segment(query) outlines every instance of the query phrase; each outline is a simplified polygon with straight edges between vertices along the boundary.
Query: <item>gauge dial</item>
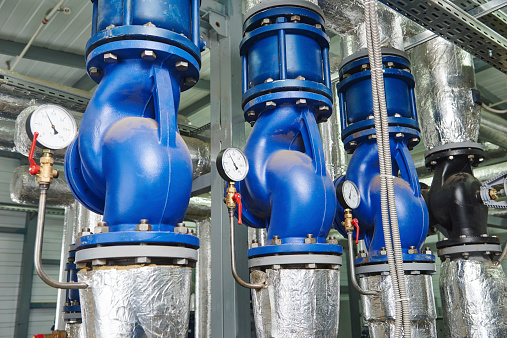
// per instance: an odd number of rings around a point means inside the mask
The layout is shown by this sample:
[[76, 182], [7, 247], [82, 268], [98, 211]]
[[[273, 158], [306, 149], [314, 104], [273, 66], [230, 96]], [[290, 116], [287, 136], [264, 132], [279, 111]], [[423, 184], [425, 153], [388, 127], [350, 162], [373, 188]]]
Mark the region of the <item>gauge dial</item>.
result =
[[224, 149], [220, 152], [217, 158], [217, 168], [219, 173], [224, 180], [228, 181], [232, 181], [236, 182], [244, 179], [248, 173], [249, 167], [248, 161], [245, 155], [241, 150], [237, 148], [232, 147]]
[[46, 105], [42, 105], [32, 112], [29, 116], [26, 125], [28, 136], [32, 139], [35, 132], [39, 133], [37, 140], [38, 147], [47, 148], [55, 150], [66, 148], [73, 140], [77, 133], [77, 126], [74, 117], [65, 108], [55, 105], [48, 104]]
[[358, 207], [360, 203], [360, 196], [359, 191], [356, 185], [351, 181], [347, 180], [339, 184], [338, 184], [336, 192], [338, 200], [342, 207], [345, 208], [354, 209]]

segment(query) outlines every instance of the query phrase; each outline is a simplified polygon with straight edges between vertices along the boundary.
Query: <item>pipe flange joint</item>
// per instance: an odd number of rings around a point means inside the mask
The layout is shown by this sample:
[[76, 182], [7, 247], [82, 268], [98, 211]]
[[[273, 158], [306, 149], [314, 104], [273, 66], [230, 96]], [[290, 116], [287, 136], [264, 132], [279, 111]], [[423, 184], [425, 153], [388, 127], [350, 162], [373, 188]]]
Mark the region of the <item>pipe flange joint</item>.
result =
[[431, 170], [441, 161], [451, 160], [455, 157], [467, 157], [474, 167], [478, 166], [485, 158], [483, 145], [479, 143], [469, 141], [465, 142], [451, 143], [434, 147], [425, 152], [425, 167]]

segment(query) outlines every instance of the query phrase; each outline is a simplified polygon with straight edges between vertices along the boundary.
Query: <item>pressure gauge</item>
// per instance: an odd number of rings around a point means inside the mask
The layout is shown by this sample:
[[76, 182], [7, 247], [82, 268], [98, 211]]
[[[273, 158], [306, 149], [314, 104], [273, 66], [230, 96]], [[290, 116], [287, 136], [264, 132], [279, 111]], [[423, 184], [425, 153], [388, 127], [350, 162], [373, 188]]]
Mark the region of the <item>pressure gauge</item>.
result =
[[218, 154], [216, 163], [218, 171], [220, 175], [224, 180], [229, 181], [235, 181], [233, 182], [241, 181], [245, 178], [248, 172], [249, 168], [248, 160], [243, 152], [239, 149], [234, 147], [230, 147], [223, 150]]
[[341, 206], [344, 208], [354, 209], [358, 207], [360, 203], [360, 196], [359, 191], [356, 185], [352, 181], [346, 180], [346, 181], [339, 183], [336, 190], [337, 198]]
[[66, 148], [73, 140], [77, 133], [77, 126], [74, 118], [71, 113], [62, 107], [50, 104], [41, 105], [30, 114], [26, 122], [26, 128], [28, 136], [32, 139], [35, 132], [39, 133], [37, 140], [37, 145], [42, 148], [47, 148], [55, 150]]

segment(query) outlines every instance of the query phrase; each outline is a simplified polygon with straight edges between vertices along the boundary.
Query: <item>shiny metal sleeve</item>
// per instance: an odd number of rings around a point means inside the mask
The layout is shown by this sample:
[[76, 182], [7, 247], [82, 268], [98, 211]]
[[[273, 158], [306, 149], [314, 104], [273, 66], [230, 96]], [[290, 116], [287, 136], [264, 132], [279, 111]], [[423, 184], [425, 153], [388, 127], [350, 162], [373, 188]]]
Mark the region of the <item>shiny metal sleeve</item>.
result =
[[[359, 281], [362, 288], [366, 290], [375, 290], [380, 291], [379, 296], [361, 296], [363, 312], [363, 317], [369, 328], [371, 337], [375, 338], [394, 337], [395, 303], [395, 297], [391, 277], [388, 275], [374, 275], [372, 276], [360, 277]], [[433, 338], [437, 337], [436, 330], [436, 311], [433, 292], [433, 287], [432, 280], [430, 275], [405, 275], [408, 295], [412, 328], [412, 338]]]
[[87, 283], [91, 286], [80, 291], [81, 308], [87, 338], [104, 337], [186, 337], [188, 332], [190, 300], [190, 288], [192, 272], [191, 267], [171, 266], [145, 266], [136, 265], [95, 268], [91, 270], [79, 270], [78, 275], [79, 280]]
[[492, 261], [462, 260], [447, 261], [442, 262], [440, 280], [440, 290], [442, 301], [442, 308], [444, 320], [444, 331], [445, 337], [459, 338], [463, 337], [500, 338], [507, 337], [507, 280], [501, 266], [496, 266]]
[[338, 333], [340, 294], [340, 286], [339, 270], [327, 269], [269, 269], [264, 272], [257, 270], [252, 271], [251, 278], [253, 283], [267, 282], [267, 287], [259, 290], [252, 290], [252, 296], [254, 316], [256, 327], [257, 337], [261, 338], [268, 337], [336, 337]]
[[[247, 12], [254, 7], [259, 4], [263, 3], [267, 3], [274, 0], [246, 0], [245, 3], [245, 12]], [[314, 4], [318, 4], [318, 1], [316, 0], [303, 0], [301, 1], [306, 1]], [[290, 3], [289, 4], [290, 6]]]
[[416, 82], [416, 100], [418, 116], [423, 138], [427, 149], [446, 144], [470, 141], [476, 142], [479, 134], [480, 118], [480, 106], [473, 103], [472, 91], [475, 87], [475, 80], [473, 58], [470, 54], [442, 38], [436, 38], [413, 49], [411, 56], [412, 71]]

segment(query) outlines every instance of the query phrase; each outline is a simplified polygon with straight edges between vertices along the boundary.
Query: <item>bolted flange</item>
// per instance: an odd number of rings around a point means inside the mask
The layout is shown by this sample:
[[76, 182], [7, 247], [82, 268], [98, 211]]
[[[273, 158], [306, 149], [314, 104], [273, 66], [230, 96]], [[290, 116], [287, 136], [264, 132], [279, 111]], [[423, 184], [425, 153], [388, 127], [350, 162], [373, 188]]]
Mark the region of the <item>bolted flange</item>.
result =
[[189, 231], [189, 230], [185, 225], [184, 223], [178, 223], [174, 230], [175, 233], [187, 234]]
[[94, 232], [96, 234], [104, 233], [108, 233], [109, 231], [109, 227], [108, 227], [106, 222], [98, 222], [97, 226], [95, 227]]
[[282, 240], [279, 238], [280, 237], [275, 235], [271, 241], [271, 245], [280, 245], [282, 244]]
[[314, 244], [316, 243], [316, 239], [314, 238], [312, 234], [308, 234], [305, 239], [304, 242], [306, 244]]

